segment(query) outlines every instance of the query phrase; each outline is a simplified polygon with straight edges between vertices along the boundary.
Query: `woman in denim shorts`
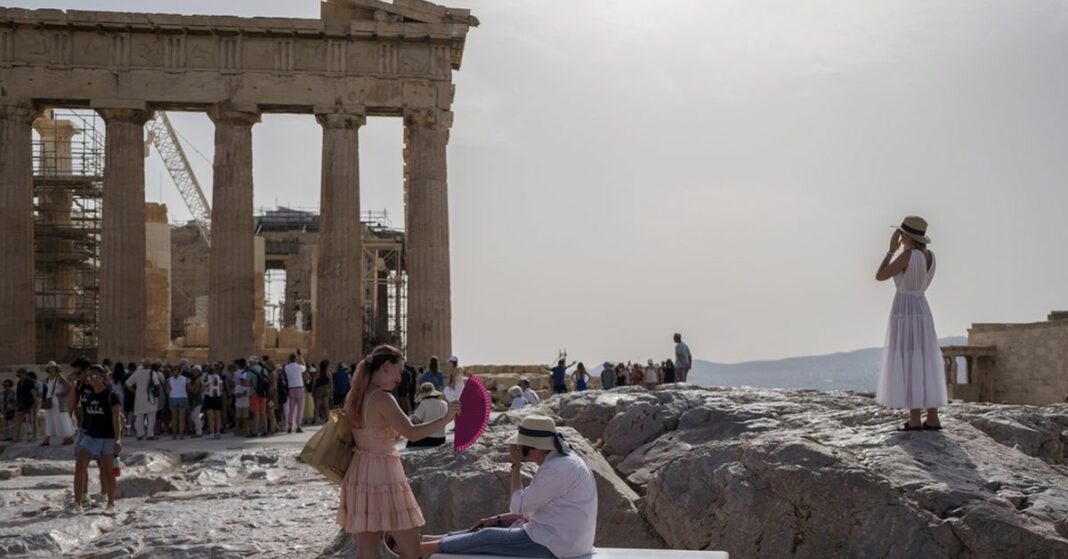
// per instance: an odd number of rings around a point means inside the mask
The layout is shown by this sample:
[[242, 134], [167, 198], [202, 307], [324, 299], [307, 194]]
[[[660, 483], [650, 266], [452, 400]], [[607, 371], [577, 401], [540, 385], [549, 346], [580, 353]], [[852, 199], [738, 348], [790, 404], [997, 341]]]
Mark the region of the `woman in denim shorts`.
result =
[[188, 388], [189, 380], [182, 372], [181, 368], [174, 368], [172, 375], [168, 380], [169, 407], [171, 411], [172, 430], [174, 439], [184, 439], [187, 418], [189, 410]]
[[82, 500], [87, 491], [89, 462], [96, 459], [101, 475], [102, 489], [108, 500], [107, 511], [113, 510], [116, 493], [116, 483], [112, 467], [113, 456], [121, 452], [122, 421], [121, 406], [117, 397], [107, 386], [104, 369], [98, 365], [93, 365], [89, 368], [86, 380], [87, 388], [78, 390], [78, 406], [77, 411], [82, 432], [75, 446], [76, 458], [76, 468], [74, 484], [74, 511], [80, 513]]

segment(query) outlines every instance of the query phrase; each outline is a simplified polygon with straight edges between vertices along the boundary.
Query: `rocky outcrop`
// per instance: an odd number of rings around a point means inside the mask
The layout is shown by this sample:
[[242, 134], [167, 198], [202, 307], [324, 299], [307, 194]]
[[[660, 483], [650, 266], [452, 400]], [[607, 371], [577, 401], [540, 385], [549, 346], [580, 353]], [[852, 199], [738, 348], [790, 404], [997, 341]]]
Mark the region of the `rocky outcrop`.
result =
[[[1037, 407], [958, 403], [943, 410], [946, 430], [939, 432], [898, 432], [904, 414], [876, 406], [869, 395], [808, 390], [725, 389], [672, 385], [650, 392], [637, 387], [559, 395], [537, 406], [495, 416], [483, 440], [461, 455], [447, 448], [404, 451], [405, 466], [428, 523], [423, 533], [444, 532], [508, 509], [509, 469], [506, 441], [522, 416], [533, 413], [553, 415], [576, 451], [589, 463], [598, 483], [598, 546], [727, 550], [733, 558], [794, 557], [1068, 557], [1068, 405]], [[18, 557], [306, 557], [352, 557], [352, 539], [336, 530], [338, 488], [295, 459], [299, 446], [261, 441], [265, 448], [234, 439], [213, 444], [191, 442], [170, 452], [140, 448], [136, 442], [125, 452], [118, 511], [109, 517], [98, 503], [80, 517], [67, 513], [72, 478], [70, 447], [9, 446], [0, 452], [0, 555]], [[527, 465], [523, 475], [528, 482], [536, 467]]]
[[865, 395], [800, 390], [716, 389], [673, 384], [651, 393], [638, 388], [568, 395], [550, 400], [543, 407], [599, 444], [610, 463], [642, 496], [641, 513], [670, 548], [725, 549], [734, 557], [920, 556], [925, 557], [1068, 556], [1068, 478], [1063, 464], [1068, 425], [1068, 406], [1033, 407], [959, 403], [944, 410], [944, 432], [898, 432], [903, 414], [881, 408]]
[[[504, 416], [488, 429], [479, 443], [464, 453], [456, 454], [448, 447], [405, 453], [405, 467], [427, 523], [423, 533], [441, 533], [472, 525], [481, 518], [507, 512], [510, 501], [510, 467], [506, 439], [515, 433], [514, 416]], [[646, 548], [662, 546], [662, 542], [645, 521], [639, 509], [637, 493], [620, 478], [606, 460], [589, 442], [573, 429], [562, 430], [576, 452], [584, 458], [594, 474], [597, 484], [599, 501], [597, 543], [604, 546]], [[524, 481], [528, 484], [537, 466], [529, 464], [524, 467]]]

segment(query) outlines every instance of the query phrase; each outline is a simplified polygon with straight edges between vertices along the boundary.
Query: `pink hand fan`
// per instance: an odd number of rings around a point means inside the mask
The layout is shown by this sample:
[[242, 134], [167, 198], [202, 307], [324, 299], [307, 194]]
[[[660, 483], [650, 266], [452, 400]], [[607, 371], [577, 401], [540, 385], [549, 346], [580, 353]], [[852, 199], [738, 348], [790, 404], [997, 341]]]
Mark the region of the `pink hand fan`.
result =
[[476, 376], [472, 376], [467, 379], [459, 400], [461, 407], [461, 414], [456, 418], [454, 433], [454, 451], [463, 452], [475, 444], [484, 432], [489, 421], [492, 401], [490, 393], [481, 379]]

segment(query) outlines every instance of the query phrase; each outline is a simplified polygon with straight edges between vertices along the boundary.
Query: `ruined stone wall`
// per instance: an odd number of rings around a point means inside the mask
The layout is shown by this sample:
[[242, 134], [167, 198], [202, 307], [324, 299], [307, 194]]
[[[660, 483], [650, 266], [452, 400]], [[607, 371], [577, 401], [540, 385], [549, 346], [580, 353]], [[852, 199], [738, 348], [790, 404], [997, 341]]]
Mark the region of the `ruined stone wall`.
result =
[[171, 342], [171, 271], [172, 263], [171, 228], [167, 221], [167, 205], [146, 202], [145, 207], [146, 247], [146, 342], [145, 349], [149, 355], [159, 355], [169, 347]]
[[170, 327], [172, 339], [185, 335], [184, 322], [196, 315], [196, 297], [208, 297], [209, 289], [209, 271], [208, 246], [194, 225], [171, 228], [171, 262], [172, 296]]
[[969, 345], [996, 345], [996, 361], [988, 375], [984, 375], [984, 381], [990, 385], [983, 391], [992, 394], [991, 402], [1042, 405], [1064, 401], [1068, 391], [1068, 321], [1060, 320], [1039, 323], [1019, 324], [975, 324], [969, 330]]

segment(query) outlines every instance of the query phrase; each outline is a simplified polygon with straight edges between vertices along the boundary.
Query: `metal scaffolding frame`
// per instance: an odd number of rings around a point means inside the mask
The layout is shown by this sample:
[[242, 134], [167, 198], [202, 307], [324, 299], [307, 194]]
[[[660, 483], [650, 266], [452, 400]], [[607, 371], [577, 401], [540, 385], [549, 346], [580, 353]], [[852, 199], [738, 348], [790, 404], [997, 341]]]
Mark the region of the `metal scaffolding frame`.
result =
[[[378, 344], [387, 343], [403, 348], [406, 344], [407, 304], [407, 274], [404, 267], [404, 231], [392, 227], [388, 210], [364, 210], [360, 216], [364, 229], [363, 241], [364, 343], [366, 352]], [[268, 237], [266, 245], [268, 259], [277, 254], [293, 255], [298, 253], [303, 240], [278, 238], [271, 233], [292, 232], [319, 233], [320, 217], [317, 209], [289, 207], [259, 208], [253, 221], [255, 233]], [[265, 305], [266, 318], [270, 324], [275, 310]]]
[[36, 320], [39, 335], [37, 360], [66, 359], [85, 353], [92, 354], [98, 345], [97, 332], [99, 304], [99, 269], [105, 139], [103, 122], [94, 110], [57, 110], [45, 115], [45, 120], [68, 121], [73, 127], [68, 149], [49, 146], [36, 133], [33, 148], [34, 201], [35, 281]]

